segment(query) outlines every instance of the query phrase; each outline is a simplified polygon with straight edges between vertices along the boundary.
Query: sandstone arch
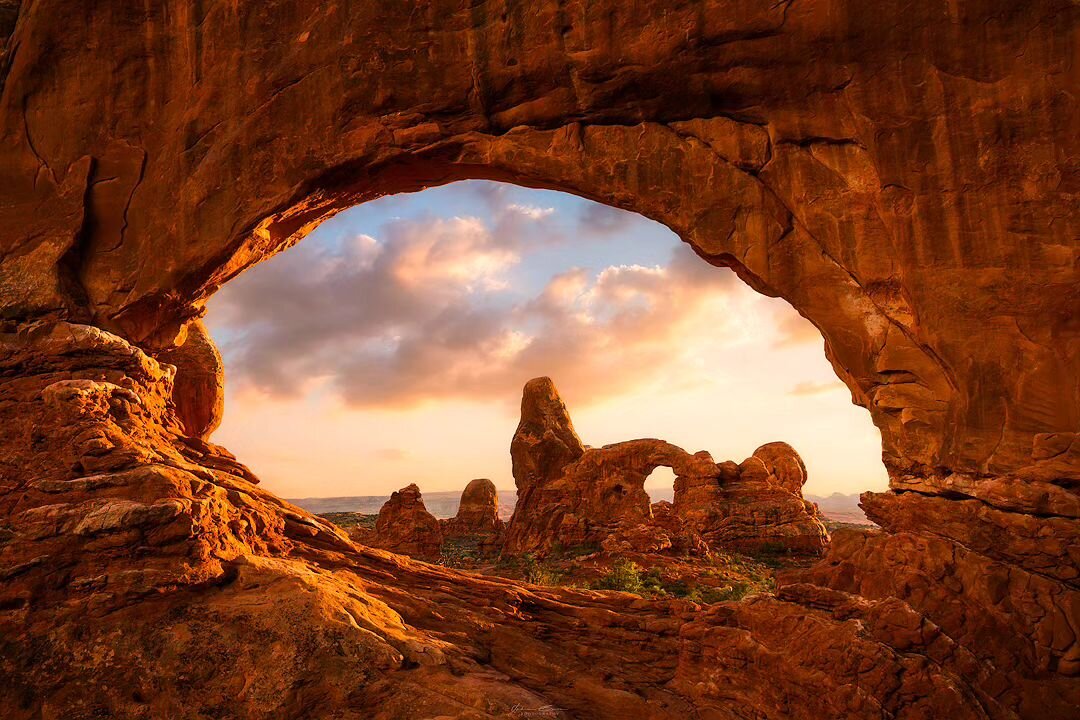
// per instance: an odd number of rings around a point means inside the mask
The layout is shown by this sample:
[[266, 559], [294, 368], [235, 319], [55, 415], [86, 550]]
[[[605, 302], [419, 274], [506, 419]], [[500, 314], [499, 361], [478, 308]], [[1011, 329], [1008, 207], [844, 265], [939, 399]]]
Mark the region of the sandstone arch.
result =
[[[693, 3], [645, 12], [612, 9], [613, 27], [590, 41], [592, 10], [539, 4], [535, 23], [515, 24], [512, 5], [482, 4], [473, 13], [304, 3], [274, 19], [212, 3], [198, 19], [185, 10], [135, 11], [98, 3], [83, 32], [109, 38], [115, 49], [104, 56], [56, 26], [65, 0], [48, 0], [21, 12], [6, 62], [5, 119], [6, 255], [11, 256], [3, 301], [9, 318], [64, 309], [139, 342], [166, 344], [212, 290], [238, 270], [296, 240], [327, 214], [373, 196], [468, 177], [489, 177], [571, 191], [639, 212], [667, 224], [713, 262], [731, 265], [762, 292], [782, 295], [821, 328], [838, 372], [883, 430], [887, 460], [901, 472], [1010, 472], [1039, 463], [1045, 434], [1077, 431], [1076, 382], [1062, 403], [1057, 388], [1076, 360], [1063, 350], [1072, 266], [1068, 250], [1046, 232], [1056, 196], [1050, 183], [1033, 203], [1021, 197], [1013, 182], [1026, 168], [1006, 165], [1006, 156], [1045, 156], [1059, 139], [1049, 128], [1033, 127], [993, 153], [1000, 175], [950, 202], [986, 145], [978, 134], [965, 133], [952, 165], [925, 172], [909, 153], [946, 155], [934, 118], [967, 115], [982, 81], [1005, 87], [1055, 91], [1034, 59], [1015, 67], [964, 44], [965, 30], [982, 26], [979, 2], [939, 29], [937, 10], [868, 17], [844, 2], [753, 8]], [[989, 284], [987, 310], [1016, 320], [987, 325], [965, 310], [969, 301], [952, 290], [976, 273]], [[1016, 22], [1053, 17], [1053, 2], [991, 20], [1003, 54], [1021, 41], [1009, 32]], [[1000, 204], [1031, 215], [1030, 229], [970, 220]], [[938, 88], [932, 97], [906, 98], [894, 91], [906, 74], [930, 79]], [[924, 50], [898, 72], [871, 71], [911, 41]], [[394, 41], [396, 31], [429, 38], [429, 58], [413, 58]], [[132, 24], [161, 31], [139, 39], [109, 29]], [[804, 52], [814, 59], [802, 74], [793, 73], [788, 59]], [[1037, 96], [1016, 93], [999, 110], [1013, 112]], [[1032, 283], [1018, 283], [1005, 270], [1018, 265], [1030, 268]], [[680, 70], [689, 73], [686, 88], [661, 78]], [[20, 223], [45, 202], [52, 216]], [[1030, 293], [1030, 287], [1058, 287], [1060, 293]], [[847, 17], [848, 27], [829, 24], [833, 15]], [[56, 68], [47, 84], [37, 68]], [[899, 128], [887, 118], [912, 117]]]
[[[172, 374], [145, 353], [167, 351], [213, 290], [245, 267], [301, 238], [321, 217], [367, 198], [467, 177], [486, 177], [571, 191], [663, 221], [711, 263], [731, 266], [756, 289], [786, 298], [822, 331], [832, 364], [880, 429], [894, 493], [867, 498], [884, 535], [842, 537], [821, 566], [781, 589], [781, 600], [729, 608], [682, 637], [658, 633], [656, 670], [631, 674], [615, 662], [611, 635], [584, 636], [559, 624], [556, 599], [528, 596], [533, 619], [597, 650], [590, 668], [561, 657], [585, 675], [609, 664], [635, 698], [568, 690], [545, 671], [493, 660], [511, 678], [493, 696], [531, 703], [544, 687], [563, 708], [639, 713], [650, 698], [723, 710], [727, 701], [700, 690], [708, 683], [746, 687], [742, 700], [773, 716], [803, 706], [809, 714], [1043, 715], [1074, 710], [1080, 696], [1075, 545], [1080, 507], [1077, 237], [1075, 63], [1080, 8], [1065, 0], [874, 3], [834, 0], [800, 2], [530, 3], [229, 3], [8, 1], [0, 9], [8, 37], [0, 54], [0, 313], [3, 322], [1, 527], [6, 627], [35, 636], [74, 621], [64, 606], [113, 608], [98, 637], [52, 646], [55, 656], [105, 640], [111, 622], [142, 610], [125, 641], [135, 657], [151, 658], [150, 595], [183, 591], [217, 628], [243, 612], [215, 606], [208, 589], [256, 598], [271, 584], [306, 621], [288, 629], [283, 646], [311, 649], [340, 608], [380, 631], [358, 645], [389, 678], [403, 664], [438, 678], [447, 656], [466, 664], [477, 659], [433, 638], [424, 598], [390, 591], [393, 582], [431, 587], [438, 572], [356, 549], [319, 522], [249, 485], [250, 473], [220, 449], [186, 436], [170, 402]], [[111, 687], [129, 687], [141, 672], [62, 663], [49, 681], [6, 645], [20, 697], [71, 704], [49, 684], [111, 672]], [[761, 614], [778, 614], [853, 662], [829, 664], [769, 632]], [[303, 692], [256, 692], [246, 708], [304, 709]], [[753, 663], [728, 666], [736, 626], [754, 634]], [[464, 594], [492, 592], [521, 604], [524, 590], [487, 590], [457, 579]], [[676, 623], [659, 610], [642, 610], [627, 623]], [[139, 704], [137, 697], [102, 694], [115, 713]], [[320, 605], [312, 612], [292, 587], [308, 583]], [[150, 550], [138, 566], [120, 550], [127, 542]], [[341, 568], [345, 558], [364, 569], [360, 581]], [[504, 636], [480, 642], [497, 659]], [[853, 616], [868, 630], [858, 635], [840, 621]], [[461, 617], [480, 618], [459, 596]], [[192, 697], [180, 686], [161, 697]], [[387, 688], [386, 708], [402, 699]]]

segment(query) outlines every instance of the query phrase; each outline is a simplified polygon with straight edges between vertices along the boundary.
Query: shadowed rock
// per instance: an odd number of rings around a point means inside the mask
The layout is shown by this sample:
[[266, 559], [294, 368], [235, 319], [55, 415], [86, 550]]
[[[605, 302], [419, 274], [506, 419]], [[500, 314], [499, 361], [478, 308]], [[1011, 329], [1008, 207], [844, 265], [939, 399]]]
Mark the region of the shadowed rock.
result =
[[578, 459], [584, 452], [584, 448], [574, 428], [566, 407], [550, 378], [540, 377], [529, 381], [524, 387], [521, 404], [520, 420], [511, 443], [512, 471], [520, 497], [529, 493], [533, 487], [550, 482], [560, 475], [566, 465]]
[[493, 551], [498, 544], [503, 527], [503, 523], [499, 516], [498, 494], [494, 483], [488, 479], [474, 479], [466, 487], [462, 494], [456, 515], [443, 523], [445, 537], [476, 538], [484, 549]]
[[172, 398], [185, 431], [193, 437], [206, 440], [220, 424], [224, 411], [224, 366], [220, 354], [202, 321], [194, 321], [187, 326], [184, 344], [158, 354], [158, 359], [177, 367]]
[[[759, 457], [751, 457], [737, 465], [730, 461], [719, 464], [718, 496], [710, 508], [710, 521], [697, 527], [709, 545], [745, 551], [766, 551], [817, 554], [823, 551], [830, 538], [818, 515], [816, 505], [802, 498], [800, 490], [793, 492], [773, 474]], [[680, 508], [680, 498], [676, 495], [675, 506]]]

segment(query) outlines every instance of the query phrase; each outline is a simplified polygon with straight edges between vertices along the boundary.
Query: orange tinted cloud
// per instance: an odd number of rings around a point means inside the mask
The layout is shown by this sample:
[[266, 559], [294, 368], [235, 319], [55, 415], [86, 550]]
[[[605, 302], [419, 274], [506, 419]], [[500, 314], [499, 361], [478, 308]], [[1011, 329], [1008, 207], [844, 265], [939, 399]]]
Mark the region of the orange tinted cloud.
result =
[[649, 267], [639, 265], [611, 266], [593, 274], [577, 267], [552, 277], [532, 297], [511, 292], [512, 268], [528, 261], [529, 243], [550, 212], [529, 206], [509, 205], [493, 224], [504, 229], [499, 236], [477, 218], [426, 219], [394, 222], [385, 227], [380, 240], [362, 234], [335, 248], [302, 246], [233, 282], [213, 300], [211, 327], [230, 331], [227, 346], [232, 380], [273, 395], [296, 396], [309, 378], [325, 379], [348, 404], [360, 407], [404, 407], [453, 397], [512, 401], [524, 381], [536, 375], [554, 375], [585, 402], [593, 402], [657, 378], [680, 355], [680, 339], [705, 322], [711, 332], [724, 332], [724, 314], [703, 315], [741, 285], [730, 271], [709, 266], [680, 244], [666, 265]]

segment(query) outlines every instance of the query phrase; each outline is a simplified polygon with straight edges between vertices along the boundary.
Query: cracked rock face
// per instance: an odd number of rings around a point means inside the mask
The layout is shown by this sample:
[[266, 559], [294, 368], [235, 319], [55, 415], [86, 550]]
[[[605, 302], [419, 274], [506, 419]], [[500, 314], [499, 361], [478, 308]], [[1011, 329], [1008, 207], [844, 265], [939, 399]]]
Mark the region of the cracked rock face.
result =
[[772, 442], [759, 447], [754, 451], [753, 456], [761, 460], [769, 474], [775, 478], [775, 483], [791, 493], [801, 496], [803, 486], [807, 479], [806, 468], [800, 456], [789, 444], [782, 442]]
[[[556, 706], [564, 717], [790, 717], [1070, 718], [1080, 704], [1077, 564], [1080, 400], [1077, 366], [1078, 117], [1074, 52], [1080, 8], [1068, 0], [931, 2], [554, 2], [395, 3], [298, 0], [285, 8], [207, 1], [200, 4], [0, 0], [0, 668], [0, 702], [11, 717], [509, 717], [515, 707]], [[730, 267], [758, 291], [787, 300], [820, 330], [829, 361], [880, 430], [892, 491], [863, 498], [881, 533], [837, 533], [819, 565], [781, 580], [777, 596], [699, 609], [677, 601], [637, 603], [568, 590], [546, 592], [429, 566], [357, 545], [318, 519], [261, 490], [249, 469], [203, 437], [177, 394], [182, 372], [153, 359], [177, 346], [211, 294], [234, 274], [303, 238], [319, 220], [360, 201], [464, 178], [487, 178], [570, 191], [665, 222], [707, 262]], [[793, 485], [792, 468], [761, 457], [720, 471]], [[574, 461], [586, 455], [568, 422], [556, 432], [522, 434]], [[534, 487], [552, 468], [521, 466]]]

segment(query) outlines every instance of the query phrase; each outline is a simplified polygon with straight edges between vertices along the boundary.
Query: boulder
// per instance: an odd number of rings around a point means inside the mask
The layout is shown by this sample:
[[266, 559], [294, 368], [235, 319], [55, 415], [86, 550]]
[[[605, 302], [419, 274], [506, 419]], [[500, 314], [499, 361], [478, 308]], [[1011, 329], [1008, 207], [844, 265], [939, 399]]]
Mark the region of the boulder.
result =
[[784, 442], [771, 442], [756, 449], [752, 455], [762, 461], [769, 472], [776, 480], [778, 484], [790, 492], [801, 496], [803, 487], [807, 478], [806, 468], [801, 458], [792, 446]]

